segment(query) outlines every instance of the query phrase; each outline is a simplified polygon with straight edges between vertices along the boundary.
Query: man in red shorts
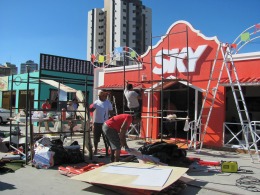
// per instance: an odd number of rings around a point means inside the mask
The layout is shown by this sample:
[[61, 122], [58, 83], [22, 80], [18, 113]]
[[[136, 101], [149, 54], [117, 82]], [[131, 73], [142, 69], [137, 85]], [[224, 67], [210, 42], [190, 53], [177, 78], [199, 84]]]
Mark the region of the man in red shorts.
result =
[[136, 117], [129, 114], [121, 114], [113, 117], [107, 120], [103, 125], [102, 129], [106, 137], [110, 144], [111, 150], [111, 162], [118, 162], [119, 160], [120, 155], [121, 147], [128, 148], [128, 146], [126, 142], [126, 133], [132, 123], [138, 122], [140, 119]]

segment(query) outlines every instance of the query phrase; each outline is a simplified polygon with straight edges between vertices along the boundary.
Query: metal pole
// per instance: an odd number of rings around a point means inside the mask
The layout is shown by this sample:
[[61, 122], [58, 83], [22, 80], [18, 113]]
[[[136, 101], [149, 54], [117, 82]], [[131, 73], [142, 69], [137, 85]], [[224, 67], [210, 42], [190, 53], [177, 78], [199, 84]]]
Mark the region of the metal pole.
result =
[[28, 164], [28, 115], [29, 99], [29, 75], [30, 77], [29, 73], [30, 69], [29, 71], [29, 67], [27, 64], [26, 68], [27, 72], [27, 84], [26, 99], [26, 110], [25, 115], [26, 119], [25, 123], [26, 121], [25, 136], [26, 134], [25, 141], [25, 155], [26, 153], [25, 159], [25, 163]]
[[123, 59], [124, 65], [123, 63], [124, 71], [124, 82], [123, 87], [124, 85], [123, 94], [123, 113], [125, 113], [125, 103], [126, 103], [124, 95], [124, 91], [126, 86], [125, 85], [125, 80], [126, 82], [125, 75], [125, 66], [126, 62], [125, 53], [124, 51]]
[[[189, 47], [188, 40], [188, 28], [186, 25], [186, 40], [187, 56], [187, 118], [190, 116], [189, 115], [189, 105], [190, 103], [189, 99], [190, 95], [189, 94], [190, 90], [189, 83], [189, 52], [188, 45]], [[189, 119], [186, 119], [184, 126], [184, 131], [187, 131], [187, 144], [188, 146], [189, 132], [189, 128], [186, 127], [186, 124], [188, 127], [188, 120]], [[188, 129], [185, 129], [186, 128]]]
[[164, 81], [163, 72], [163, 47], [162, 50], [161, 56], [162, 60], [162, 65], [161, 80], [161, 106], [160, 104], [161, 110], [161, 131], [160, 129], [161, 135], [161, 141], [162, 143], [163, 135], [163, 94], [164, 96], [163, 91], [163, 79]]
[[30, 119], [29, 123], [30, 127], [30, 146], [31, 156], [31, 160], [33, 160], [34, 156], [34, 149], [33, 138], [33, 134], [34, 134], [32, 121], [31, 108], [31, 99], [29, 102], [29, 110], [30, 116], [29, 114]]
[[[154, 97], [153, 82], [153, 75], [152, 71], [153, 65], [153, 56], [152, 41], [153, 43], [152, 32], [151, 35], [151, 49], [150, 53], [151, 51], [150, 60], [150, 74], [152, 75], [150, 75], [152, 83], [151, 81], [151, 93], [149, 95], [151, 96], [152, 95], [151, 99], [152, 111], [152, 116], [154, 116]], [[152, 117], [151, 121], [152, 119], [151, 126], [151, 130], [150, 135], [152, 139], [152, 135], [153, 125], [154, 120]]]
[[[12, 98], [13, 84], [13, 73], [11, 77], [12, 81], [12, 82], [10, 94], [11, 98], [10, 96], [10, 104], [9, 102], [10, 106], [9, 104], [10, 110], [10, 118], [12, 118]], [[12, 127], [12, 120], [10, 120], [10, 129], [9, 136], [10, 134], [9, 146], [11, 146], [11, 145], [12, 137], [11, 139], [12, 135], [11, 137]], [[18, 137], [18, 145], [19, 143], [19, 135]], [[10, 147], [9, 148], [10, 150]]]
[[85, 120], [84, 125], [84, 131], [83, 148], [83, 157], [84, 155], [85, 141], [86, 137], [86, 133], [89, 135], [87, 136], [88, 142], [88, 147], [87, 145], [89, 152], [89, 158], [91, 161], [93, 157], [92, 148], [90, 133], [90, 126], [86, 124], [89, 123], [90, 116], [89, 113], [88, 109], [89, 107], [88, 103], [89, 99], [89, 95], [87, 93], [87, 78], [86, 76], [85, 85], [85, 111], [84, 115]]
[[188, 102], [187, 107], [187, 116], [189, 116], [189, 93], [190, 89], [189, 84], [189, 52], [188, 45], [189, 47], [188, 40], [188, 28], [186, 25], [186, 31], [187, 35], [186, 37], [186, 41], [187, 47], [186, 45], [187, 51], [187, 104]]

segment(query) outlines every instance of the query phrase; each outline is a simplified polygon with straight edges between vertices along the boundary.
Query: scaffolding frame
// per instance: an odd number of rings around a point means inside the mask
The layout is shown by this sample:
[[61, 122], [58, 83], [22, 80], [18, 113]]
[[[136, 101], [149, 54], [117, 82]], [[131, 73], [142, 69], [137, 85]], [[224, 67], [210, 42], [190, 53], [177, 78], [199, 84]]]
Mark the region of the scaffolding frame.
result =
[[[164, 48], [162, 48], [162, 53], [159, 55], [162, 56], [162, 64], [161, 79], [154, 80], [153, 77], [152, 69], [153, 65], [153, 58], [159, 56], [153, 56], [153, 49], [151, 45], [150, 53], [151, 52], [150, 58], [150, 62], [144, 62], [142, 63], [150, 64], [150, 76], [151, 80], [139, 81], [142, 85], [142, 83], [150, 84], [151, 86], [152, 87], [145, 89], [151, 89], [147, 92], [149, 93], [148, 95], [152, 94], [152, 100], [151, 107], [152, 105], [152, 110], [151, 112], [147, 112], [145, 113], [149, 115], [147, 116], [142, 116], [143, 118], [147, 118], [147, 124], [149, 124], [150, 117], [151, 118], [159, 118], [154, 116], [155, 114], [159, 114], [160, 115], [159, 120], [160, 118], [160, 132], [159, 130], [161, 142], [163, 138], [163, 120], [165, 119], [164, 114], [164, 112], [170, 112], [175, 110], [164, 110], [164, 90], [165, 92], [164, 85], [165, 83], [174, 82], [186, 82], [187, 94], [187, 100], [188, 102], [186, 111], [179, 111], [182, 112], [186, 112], [187, 114], [185, 121], [188, 119], [189, 113], [189, 85], [190, 87], [189, 80], [189, 70], [187, 72], [187, 79], [182, 79], [177, 77], [175, 78], [164, 78], [163, 69], [163, 56], [173, 57], [177, 59], [181, 57], [176, 56], [176, 54], [170, 54], [169, 52], [169, 48], [170, 42], [169, 37], [173, 35], [182, 33], [186, 33], [186, 46], [187, 50], [185, 53], [187, 54], [187, 58], [180, 58], [187, 61], [188, 69], [189, 69], [189, 65], [188, 36], [188, 30], [187, 25], [185, 30], [167, 34], [159, 36], [152, 36], [152, 33], [151, 36], [151, 44], [152, 46], [153, 44], [153, 39], [164, 36], [168, 36], [168, 53], [163, 53]], [[155, 89], [155, 84], [158, 84], [159, 82], [161, 86], [160, 93], [161, 98], [160, 99], [160, 105], [161, 109], [156, 112], [153, 110], [154, 100], [153, 95], [156, 90]], [[145, 139], [151, 140], [152, 132], [148, 132], [148, 126], [147, 128], [146, 135]], [[125, 67], [126, 65], [124, 63], [124, 84], [125, 82]], [[139, 68], [138, 71], [138, 75], [140, 75], [140, 70]], [[153, 122], [150, 124], [152, 125], [151, 129], [153, 129]], [[141, 111], [142, 115], [144, 112]], [[151, 135], [148, 137], [149, 133]], [[177, 72], [176, 70], [176, 74], [177, 76]], [[140, 76], [138, 77], [140, 80]]]
[[[23, 81], [18, 81], [21, 83], [26, 83], [26, 104], [25, 108], [26, 112], [25, 121], [25, 155], [25, 161], [27, 165], [29, 161], [28, 154], [28, 147], [29, 143], [30, 143], [31, 159], [32, 161], [34, 154], [34, 148], [33, 141], [34, 135], [39, 135], [47, 134], [43, 132], [35, 133], [33, 128], [32, 115], [32, 111], [42, 111], [41, 106], [39, 102], [43, 100], [39, 100], [41, 91], [41, 84], [44, 82], [40, 80], [42, 79], [53, 80], [59, 83], [59, 87], [57, 89], [59, 93], [60, 89], [60, 85], [61, 83], [65, 84], [66, 83], [78, 85], [85, 86], [85, 97], [83, 102], [78, 102], [85, 105], [85, 110], [78, 110], [75, 112], [84, 112], [85, 118], [79, 121], [85, 121], [81, 124], [83, 124], [83, 138], [82, 155], [84, 160], [85, 152], [86, 148], [89, 152], [89, 158], [92, 159], [93, 157], [92, 147], [90, 133], [90, 126], [89, 122], [90, 116], [88, 109], [88, 97], [89, 99], [88, 92], [88, 81], [87, 76], [83, 85], [81, 80], [77, 81], [76, 79], [66, 78], [59, 79], [46, 76], [42, 78], [40, 73], [38, 77], [31, 77], [30, 74], [29, 66], [27, 66], [27, 79]], [[37, 100], [38, 104], [38, 108], [32, 109], [30, 105], [31, 102], [29, 96], [30, 84], [39, 84], [39, 91]], [[12, 101], [13, 85], [15, 82], [12, 74], [11, 88], [10, 109], [12, 112], [12, 109], [18, 109], [19, 112], [19, 108], [12, 108]], [[61, 114], [62, 111], [60, 105], [60, 100], [56, 112]], [[62, 131], [52, 132], [54, 134], [60, 135], [66, 133]], [[12, 119], [10, 122], [10, 136], [13, 124]], [[29, 113], [29, 117], [27, 117], [27, 113]], [[28, 139], [30, 134], [30, 141]], [[72, 137], [72, 131], [71, 133], [71, 139]], [[11, 137], [10, 139], [10, 145], [11, 143]], [[85, 139], [88, 138], [88, 141]], [[19, 121], [18, 126], [19, 128]], [[35, 102], [35, 100], [32, 101]], [[61, 121], [62, 124], [62, 118]], [[85, 144], [88, 143], [88, 145]]]

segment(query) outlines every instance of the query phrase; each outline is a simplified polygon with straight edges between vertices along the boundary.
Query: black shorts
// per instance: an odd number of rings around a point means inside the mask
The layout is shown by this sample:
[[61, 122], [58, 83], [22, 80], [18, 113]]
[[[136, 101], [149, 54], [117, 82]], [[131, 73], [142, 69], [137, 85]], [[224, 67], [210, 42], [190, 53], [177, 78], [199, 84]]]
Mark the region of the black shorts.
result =
[[94, 136], [94, 143], [99, 143], [100, 142], [100, 138], [102, 133], [102, 127], [103, 123], [94, 123], [94, 134], [93, 132]]
[[141, 117], [140, 107], [135, 107], [137, 108], [129, 108], [131, 112], [130, 114], [132, 115], [132, 114], [136, 115], [134, 116], [140, 119]]

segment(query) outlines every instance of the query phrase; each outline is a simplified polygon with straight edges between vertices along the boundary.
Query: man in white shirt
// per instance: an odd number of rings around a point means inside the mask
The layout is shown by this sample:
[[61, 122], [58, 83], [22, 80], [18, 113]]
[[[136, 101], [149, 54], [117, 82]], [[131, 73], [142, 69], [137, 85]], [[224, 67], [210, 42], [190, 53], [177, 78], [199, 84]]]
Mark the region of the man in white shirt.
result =
[[75, 114], [75, 110], [73, 106], [73, 103], [70, 99], [67, 104], [67, 114], [68, 114], [67, 118], [74, 118]]
[[125, 95], [127, 101], [127, 105], [131, 112], [134, 112], [130, 114], [135, 114], [136, 116], [140, 118], [141, 115], [140, 110], [139, 99], [141, 99], [141, 97], [138, 93], [133, 90], [133, 86], [132, 84], [128, 84], [127, 80], [126, 83], [126, 87], [124, 91], [124, 95]]
[[102, 126], [105, 121], [109, 119], [109, 117], [112, 117], [113, 113], [113, 108], [111, 103], [107, 98], [107, 93], [103, 91], [100, 91], [98, 95], [99, 97], [99, 99], [94, 102], [92, 107], [90, 108], [90, 112], [94, 112], [94, 117], [93, 115], [94, 121], [94, 127], [93, 131], [94, 135], [94, 154], [97, 154], [98, 144], [100, 142], [100, 138], [102, 134], [102, 136], [104, 140], [106, 148], [108, 147], [106, 142], [105, 141], [102, 129]]

